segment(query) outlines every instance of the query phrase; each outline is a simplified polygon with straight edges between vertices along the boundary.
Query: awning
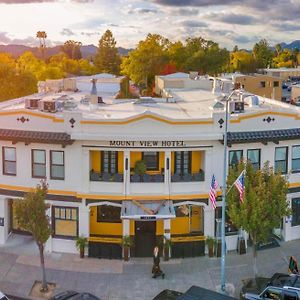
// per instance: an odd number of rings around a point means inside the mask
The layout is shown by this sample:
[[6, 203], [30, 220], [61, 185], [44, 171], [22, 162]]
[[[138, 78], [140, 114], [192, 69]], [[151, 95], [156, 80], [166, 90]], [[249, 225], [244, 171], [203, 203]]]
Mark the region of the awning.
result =
[[133, 200], [131, 201], [123, 201], [122, 204], [121, 215], [121, 219], [126, 219], [150, 221], [152, 220], [176, 218], [173, 202], [169, 200], [157, 201], [139, 201]]

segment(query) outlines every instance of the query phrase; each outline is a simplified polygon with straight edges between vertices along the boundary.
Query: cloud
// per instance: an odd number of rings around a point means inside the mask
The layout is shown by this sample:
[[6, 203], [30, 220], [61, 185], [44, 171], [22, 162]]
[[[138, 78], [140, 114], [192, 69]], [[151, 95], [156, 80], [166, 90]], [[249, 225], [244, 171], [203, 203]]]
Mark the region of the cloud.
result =
[[199, 13], [199, 9], [195, 8], [177, 8], [179, 9], [174, 9], [172, 12], [173, 14], [178, 15], [185, 16], [198, 15]]
[[7, 32], [0, 32], [0, 44], [6, 44], [10, 43], [11, 39], [7, 36]]
[[[0, 0], [0, 4], [23, 4], [40, 3], [58, 2], [60, 0]], [[85, 3], [83, 4], [94, 2], [94, 0], [71, 0], [71, 2], [78, 3]], [[65, 2], [69, 2], [66, 0], [62, 1]]]
[[67, 28], [63, 28], [61, 32], [60, 33], [61, 35], [70, 36], [75, 35], [73, 31], [72, 30]]
[[217, 13], [213, 12], [209, 14], [205, 17], [213, 21], [217, 21], [230, 24], [247, 25], [253, 25], [258, 23], [258, 19], [257, 18], [250, 15], [239, 14], [233, 13], [229, 13], [223, 12]]
[[148, 14], [152, 13], [155, 14], [158, 12], [156, 9], [148, 8], [131, 8], [127, 9], [126, 13], [129, 14]]
[[186, 20], [178, 22], [178, 24], [184, 27], [199, 28], [207, 27], [208, 25], [204, 22], [199, 21], [195, 20]]
[[171, 6], [185, 7], [188, 6], [200, 6], [198, 7], [205, 6], [225, 5], [226, 5], [234, 3], [238, 3], [241, 1], [237, 0], [183, 0], [152, 0], [152, 2], [153, 2], [160, 5]]
[[272, 23], [272, 25], [276, 30], [283, 31], [283, 32], [286, 31], [291, 31], [291, 32], [295, 31], [299, 31], [300, 29], [300, 24], [297, 24], [289, 22], [280, 22], [278, 23]]

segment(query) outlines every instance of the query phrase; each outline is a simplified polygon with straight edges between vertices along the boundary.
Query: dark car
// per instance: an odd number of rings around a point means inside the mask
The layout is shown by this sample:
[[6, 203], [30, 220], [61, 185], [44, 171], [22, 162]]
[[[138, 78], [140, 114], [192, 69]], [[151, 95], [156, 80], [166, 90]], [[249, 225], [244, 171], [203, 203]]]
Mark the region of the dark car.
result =
[[152, 299], [155, 300], [176, 300], [178, 296], [182, 295], [183, 293], [173, 290], [165, 289], [167, 290], [164, 290], [160, 293], [154, 298]]
[[79, 292], [68, 290], [70, 291], [67, 291], [59, 293], [51, 298], [49, 299], [52, 300], [99, 300], [101, 299], [89, 293], [83, 292]]

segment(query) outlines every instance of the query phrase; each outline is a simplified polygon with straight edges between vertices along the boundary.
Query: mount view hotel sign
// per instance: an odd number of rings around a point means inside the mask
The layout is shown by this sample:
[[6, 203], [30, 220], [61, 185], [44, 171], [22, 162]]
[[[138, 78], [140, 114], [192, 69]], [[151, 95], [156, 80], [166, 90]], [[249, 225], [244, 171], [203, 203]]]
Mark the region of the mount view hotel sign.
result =
[[186, 145], [184, 141], [109, 141], [109, 146], [116, 147], [151, 147], [185, 147]]

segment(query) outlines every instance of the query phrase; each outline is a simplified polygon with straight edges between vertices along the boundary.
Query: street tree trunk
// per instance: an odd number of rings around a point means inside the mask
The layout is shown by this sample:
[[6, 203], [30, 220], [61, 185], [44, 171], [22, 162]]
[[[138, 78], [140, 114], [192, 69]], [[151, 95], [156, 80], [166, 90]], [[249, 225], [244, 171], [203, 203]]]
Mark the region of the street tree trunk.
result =
[[254, 275], [256, 278], [258, 273], [257, 266], [257, 243], [256, 238], [252, 238], [253, 242], [253, 257], [254, 261], [253, 268]]
[[44, 256], [44, 244], [38, 243], [39, 252], [40, 256], [40, 260], [42, 271], [42, 286], [41, 291], [43, 292], [47, 292], [48, 290], [46, 279], [45, 265]]

